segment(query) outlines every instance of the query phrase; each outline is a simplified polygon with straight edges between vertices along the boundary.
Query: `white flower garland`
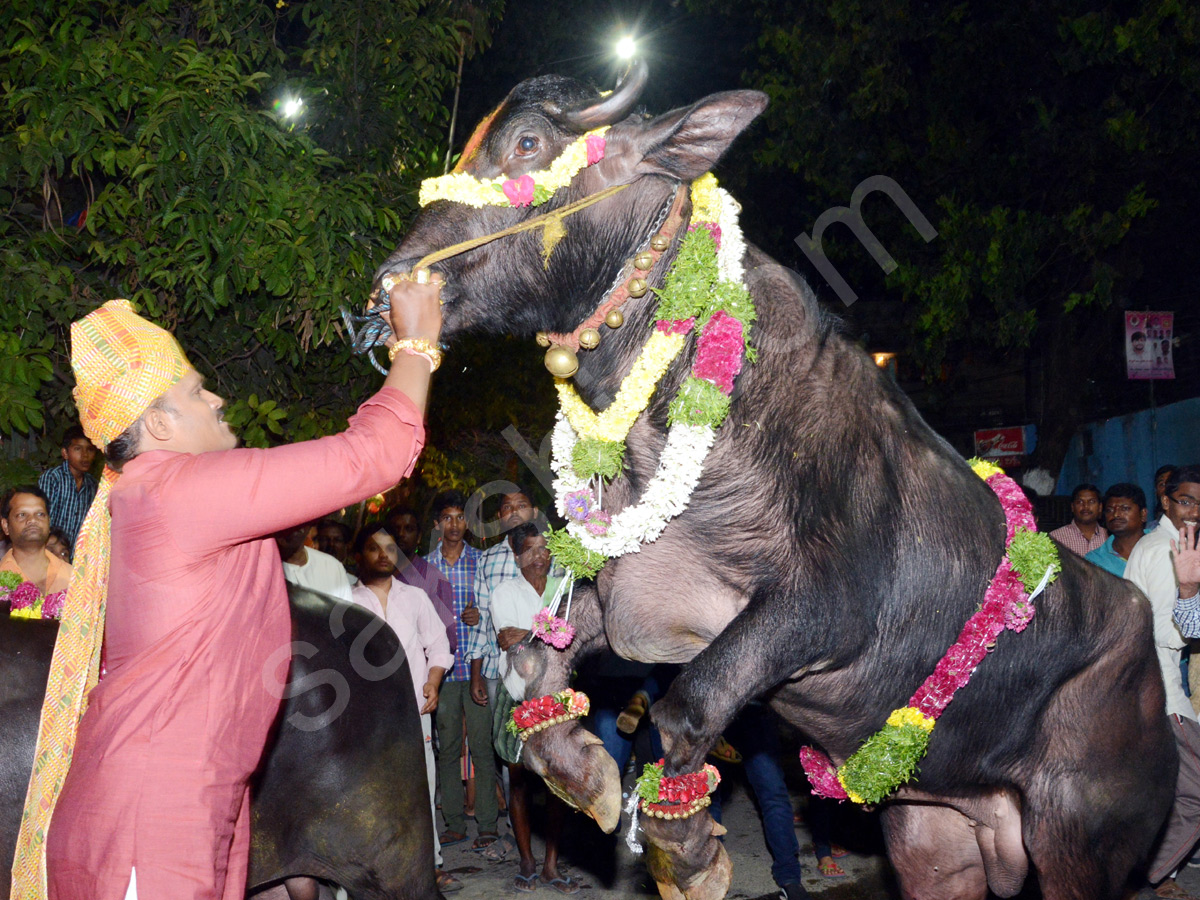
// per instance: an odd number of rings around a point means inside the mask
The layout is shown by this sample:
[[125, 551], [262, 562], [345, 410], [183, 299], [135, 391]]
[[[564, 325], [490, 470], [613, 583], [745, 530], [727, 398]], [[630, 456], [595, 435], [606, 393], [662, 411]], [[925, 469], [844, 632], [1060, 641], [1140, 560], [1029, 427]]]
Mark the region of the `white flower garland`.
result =
[[[670, 427], [656, 470], [637, 504], [629, 506], [613, 517], [604, 534], [593, 534], [584, 522], [574, 520], [567, 514], [566, 497], [577, 491], [591, 491], [598, 507], [602, 502], [602, 480], [581, 478], [573, 468], [573, 451], [580, 438], [560, 408], [552, 435], [551, 465], [555, 474], [554, 487], [558, 512], [568, 519], [566, 530], [588, 550], [612, 558], [639, 551], [642, 544], [656, 540], [671, 520], [687, 508], [717, 434], [711, 426], [677, 424]], [[727, 191], [719, 187], [711, 173], [698, 180], [694, 196], [701, 200], [693, 215], [693, 223], [713, 222], [719, 226], [721, 235], [716, 257], [721, 279], [740, 283], [745, 275], [742, 261], [746, 248], [738, 219], [740, 206]], [[550, 605], [556, 611], [560, 597]]]
[[[568, 521], [567, 530], [581, 541], [586, 548], [612, 558], [640, 550], [641, 545], [656, 540], [670, 520], [684, 511], [701, 476], [704, 463], [715, 439], [715, 432], [710, 426], [693, 426], [677, 424], [669, 429], [666, 444], [661, 453], [656, 471], [638, 503], [625, 509], [614, 517], [605, 535], [593, 535], [582, 522]], [[580, 478], [574, 471], [571, 460], [578, 437], [567, 419], [559, 412], [552, 437], [552, 466], [556, 475], [554, 483], [559, 513], [566, 516], [564, 497], [569, 493], [590, 488], [589, 480]]]

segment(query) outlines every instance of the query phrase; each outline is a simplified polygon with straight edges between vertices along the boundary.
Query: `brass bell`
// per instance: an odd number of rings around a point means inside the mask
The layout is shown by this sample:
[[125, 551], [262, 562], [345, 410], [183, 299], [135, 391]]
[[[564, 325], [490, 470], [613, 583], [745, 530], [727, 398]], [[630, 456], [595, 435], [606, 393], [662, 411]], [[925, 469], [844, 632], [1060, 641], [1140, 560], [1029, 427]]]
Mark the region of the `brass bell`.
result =
[[666, 235], [660, 233], [653, 236], [650, 241], [650, 245], [655, 251], [662, 252], [669, 246], [670, 240]]
[[614, 308], [608, 312], [605, 318], [605, 322], [608, 327], [615, 329], [620, 328], [624, 321], [624, 317], [620, 309]]
[[639, 277], [635, 277], [628, 282], [627, 289], [629, 296], [635, 298], [639, 298], [646, 294], [648, 287], [646, 280]]
[[569, 378], [578, 371], [578, 360], [576, 355], [570, 348], [560, 345], [554, 345], [546, 352], [544, 360], [545, 366], [552, 375], [562, 378]]
[[588, 351], [596, 348], [600, 342], [600, 335], [597, 329], [591, 328], [586, 328], [581, 331], [578, 338], [580, 346]]
[[647, 252], [643, 252], [634, 257], [634, 266], [641, 271], [648, 271], [653, 265], [654, 259], [651, 253]]
[[546, 332], [538, 332], [535, 336], [536, 343], [541, 347], [549, 347], [551, 342]]

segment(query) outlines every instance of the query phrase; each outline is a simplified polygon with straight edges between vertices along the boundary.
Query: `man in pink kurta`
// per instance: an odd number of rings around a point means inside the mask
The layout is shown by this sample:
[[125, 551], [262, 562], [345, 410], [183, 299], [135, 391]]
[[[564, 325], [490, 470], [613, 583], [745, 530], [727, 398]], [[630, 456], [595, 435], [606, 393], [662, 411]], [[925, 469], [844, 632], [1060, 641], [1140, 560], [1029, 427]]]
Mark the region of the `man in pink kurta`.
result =
[[194, 455], [157, 451], [141, 454], [126, 464], [112, 492], [112, 560], [106, 630], [106, 675], [91, 695], [72, 765], [53, 819], [48, 848], [50, 897], [120, 899], [134, 869], [139, 898], [241, 898], [245, 892], [249, 837], [248, 778], [257, 765], [280, 700], [269, 690], [268, 657], [291, 642], [289, 609], [278, 549], [269, 534], [326, 514], [389, 488], [409, 473], [424, 440], [421, 414], [401, 392], [386, 388], [361, 407], [346, 433], [320, 440], [267, 450], [239, 449]]
[[[239, 448], [222, 415], [224, 401], [207, 390], [170, 335], [135, 314], [127, 301], [111, 301], [72, 327], [72, 358], [81, 420], [106, 450], [109, 468], [80, 539], [85, 559], [71, 584], [51, 675], [14, 869], [14, 897], [41, 897], [29, 854], [38, 848], [38, 807], [52, 812], [45, 844], [45, 882], [49, 900], [235, 900], [245, 893], [249, 851], [249, 780], [262, 755], [281, 698], [274, 663], [291, 648], [290, 620], [281, 562], [271, 534], [346, 506], [386, 489], [410, 473], [423, 442], [422, 415], [431, 372], [440, 358], [434, 343], [441, 325], [436, 285], [405, 283], [390, 291], [392, 332], [402, 338], [383, 389], [364, 404], [341, 435], [267, 450]], [[78, 646], [103, 625], [107, 674], [90, 692], [76, 730], [64, 732], [56, 710], [80, 672]], [[61, 757], [70, 763], [59, 793], [44, 777]]]

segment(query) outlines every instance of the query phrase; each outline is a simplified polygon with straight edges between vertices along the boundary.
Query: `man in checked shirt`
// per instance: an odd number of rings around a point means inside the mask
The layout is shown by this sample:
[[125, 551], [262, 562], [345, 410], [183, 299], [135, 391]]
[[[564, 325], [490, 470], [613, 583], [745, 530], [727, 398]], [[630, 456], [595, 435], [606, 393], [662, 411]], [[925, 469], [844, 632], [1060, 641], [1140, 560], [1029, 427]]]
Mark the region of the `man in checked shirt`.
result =
[[439, 741], [438, 778], [441, 786], [442, 810], [447, 829], [439, 837], [442, 848], [467, 840], [467, 826], [464, 808], [465, 794], [459, 764], [462, 753], [463, 724], [465, 720], [468, 746], [473, 756], [475, 776], [475, 816], [479, 832], [472, 849], [482, 849], [497, 841], [496, 769], [493, 760], [490, 708], [473, 701], [470, 694], [471, 658], [468, 653], [474, 642], [473, 636], [480, 628], [481, 617], [475, 602], [474, 586], [480, 553], [465, 542], [467, 527], [465, 513], [466, 499], [460, 491], [450, 490], [438, 494], [434, 499], [432, 511], [440, 539], [424, 559], [439, 570], [452, 587], [457, 633], [454, 666], [444, 677], [436, 717]]

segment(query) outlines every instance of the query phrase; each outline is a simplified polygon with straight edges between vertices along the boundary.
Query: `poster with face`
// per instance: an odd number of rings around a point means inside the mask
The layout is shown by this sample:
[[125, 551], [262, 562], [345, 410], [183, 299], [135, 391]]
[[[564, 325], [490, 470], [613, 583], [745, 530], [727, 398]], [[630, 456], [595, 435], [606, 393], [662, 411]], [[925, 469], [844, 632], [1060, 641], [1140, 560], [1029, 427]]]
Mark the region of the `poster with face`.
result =
[[1138, 380], [1161, 379], [1175, 379], [1172, 346], [1173, 331], [1173, 312], [1126, 312], [1125, 317], [1125, 349], [1127, 365], [1127, 378]]

